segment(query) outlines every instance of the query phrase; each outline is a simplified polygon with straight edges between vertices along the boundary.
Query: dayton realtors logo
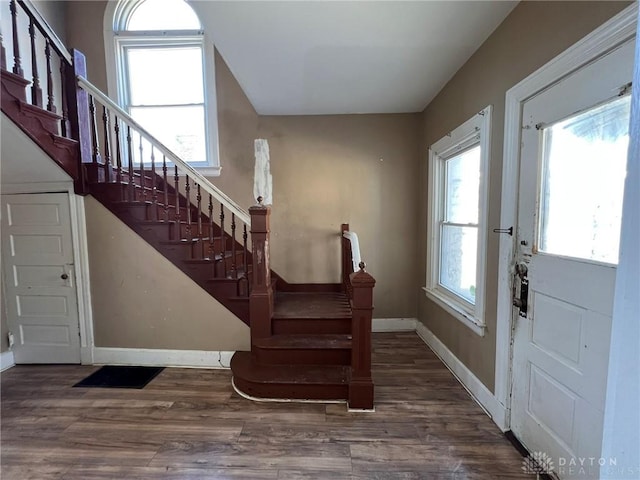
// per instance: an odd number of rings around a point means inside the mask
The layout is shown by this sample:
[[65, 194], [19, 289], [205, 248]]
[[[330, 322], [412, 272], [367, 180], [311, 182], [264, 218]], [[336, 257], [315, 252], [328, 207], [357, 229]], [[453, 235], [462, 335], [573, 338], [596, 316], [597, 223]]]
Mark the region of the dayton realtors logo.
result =
[[534, 452], [526, 457], [523, 461], [522, 470], [528, 474], [550, 474], [554, 469], [554, 465], [551, 457], [544, 452]]

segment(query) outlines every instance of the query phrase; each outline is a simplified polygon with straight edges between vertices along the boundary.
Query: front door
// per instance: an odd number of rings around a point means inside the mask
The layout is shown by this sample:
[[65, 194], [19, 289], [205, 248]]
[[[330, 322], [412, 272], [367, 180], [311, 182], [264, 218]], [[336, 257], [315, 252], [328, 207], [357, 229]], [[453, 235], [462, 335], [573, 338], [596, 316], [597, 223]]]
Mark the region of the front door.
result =
[[6, 303], [9, 328], [13, 334], [14, 342], [13, 350], [16, 363], [80, 363], [79, 318], [74, 273], [69, 198], [67, 193], [52, 193], [50, 194], [2, 195], [2, 261], [6, 292]]
[[635, 44], [631, 41], [570, 75], [523, 104], [517, 237], [514, 325], [511, 428], [520, 441], [559, 478], [597, 478], [599, 470], [611, 321], [630, 116], [630, 87]]

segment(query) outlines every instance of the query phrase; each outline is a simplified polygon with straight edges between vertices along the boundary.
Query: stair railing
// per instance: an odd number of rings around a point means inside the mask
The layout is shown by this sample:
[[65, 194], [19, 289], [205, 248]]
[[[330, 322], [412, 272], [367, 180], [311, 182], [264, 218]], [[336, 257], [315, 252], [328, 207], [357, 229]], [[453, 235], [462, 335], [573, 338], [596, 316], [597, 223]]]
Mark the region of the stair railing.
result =
[[213, 273], [214, 278], [226, 278], [241, 279], [238, 296], [248, 296], [251, 283], [249, 265], [248, 231], [251, 224], [251, 218], [248, 212], [241, 207], [199, 172], [164, 145], [135, 120], [130, 115], [83, 76], [78, 75], [76, 79], [80, 93], [77, 97], [88, 104], [88, 118], [84, 119], [83, 126], [88, 135], [81, 135], [81, 156], [88, 184], [114, 183], [119, 185], [117, 202], [139, 202], [146, 205], [147, 221], [170, 222], [176, 224], [174, 240], [193, 244], [197, 258], [216, 260]]
[[[61, 117], [60, 122], [60, 132], [62, 137], [73, 138], [71, 124], [73, 120], [68, 111], [68, 84], [67, 79], [72, 69], [72, 56], [52, 28], [29, 0], [12, 0], [8, 2], [11, 34], [8, 38], [0, 32], [0, 61], [2, 69], [7, 70], [31, 83], [27, 97], [27, 102]], [[7, 49], [11, 58], [8, 63], [7, 59]], [[8, 13], [3, 11], [2, 17]], [[13, 64], [9, 71], [9, 63]], [[8, 4], [2, 1], [3, 6]]]
[[366, 266], [361, 259], [359, 243], [357, 234], [349, 230], [349, 224], [342, 224], [341, 229], [342, 247], [343, 291], [349, 296], [352, 312], [352, 323], [351, 327], [352, 343], [351, 374], [349, 386], [349, 405], [351, 409], [363, 409], [368, 410], [373, 409], [374, 387], [371, 375], [371, 353], [372, 349], [371, 338], [373, 303], [373, 289], [376, 283], [374, 278], [365, 270]]

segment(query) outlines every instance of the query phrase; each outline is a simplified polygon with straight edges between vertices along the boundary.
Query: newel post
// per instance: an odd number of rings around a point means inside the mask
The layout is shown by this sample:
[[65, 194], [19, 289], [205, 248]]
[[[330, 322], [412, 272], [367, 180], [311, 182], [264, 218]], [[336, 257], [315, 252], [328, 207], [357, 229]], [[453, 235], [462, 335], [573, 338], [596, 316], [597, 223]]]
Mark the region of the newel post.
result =
[[255, 339], [268, 337], [271, 333], [271, 321], [273, 309], [273, 294], [271, 282], [271, 275], [269, 261], [269, 250], [270, 216], [271, 210], [269, 206], [262, 205], [262, 197], [258, 197], [258, 204], [249, 208], [251, 219], [251, 236], [253, 265], [252, 282], [252, 287], [249, 301], [251, 334], [252, 344]]
[[375, 285], [375, 280], [365, 269], [365, 263], [360, 261], [360, 271], [350, 274], [350, 281], [352, 288], [352, 342], [351, 377], [349, 387], [349, 408], [356, 409], [373, 409], [374, 385], [371, 376], [371, 337], [373, 302], [373, 289]]
[[87, 173], [84, 165], [92, 163], [92, 158], [91, 131], [88, 94], [78, 85], [77, 76], [87, 77], [86, 60], [84, 54], [76, 49], [71, 50], [73, 64], [70, 67], [65, 69], [65, 79], [67, 95], [68, 111], [71, 133], [70, 138], [79, 141], [78, 176], [75, 187], [76, 193], [83, 194], [88, 193], [87, 188]]

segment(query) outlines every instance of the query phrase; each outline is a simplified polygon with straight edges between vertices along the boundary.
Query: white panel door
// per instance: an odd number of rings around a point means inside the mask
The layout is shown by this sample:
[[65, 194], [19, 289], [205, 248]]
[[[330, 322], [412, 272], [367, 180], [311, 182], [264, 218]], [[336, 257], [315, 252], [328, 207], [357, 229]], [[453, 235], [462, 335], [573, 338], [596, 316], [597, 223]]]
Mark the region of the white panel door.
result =
[[13, 349], [16, 363], [80, 363], [79, 318], [74, 273], [69, 198], [65, 192], [50, 194], [2, 195], [2, 262], [7, 296], [6, 301], [9, 327], [14, 336], [15, 342]]
[[529, 301], [526, 308], [514, 308], [513, 385], [511, 419], [512, 430], [529, 451], [548, 455], [553, 463], [553, 473], [560, 478], [598, 478], [615, 275], [618, 253], [620, 220], [627, 150], [630, 107], [629, 83], [632, 77], [634, 44], [629, 42], [579, 70], [525, 103], [523, 109], [517, 240], [517, 261], [524, 281], [516, 280], [515, 299]]

